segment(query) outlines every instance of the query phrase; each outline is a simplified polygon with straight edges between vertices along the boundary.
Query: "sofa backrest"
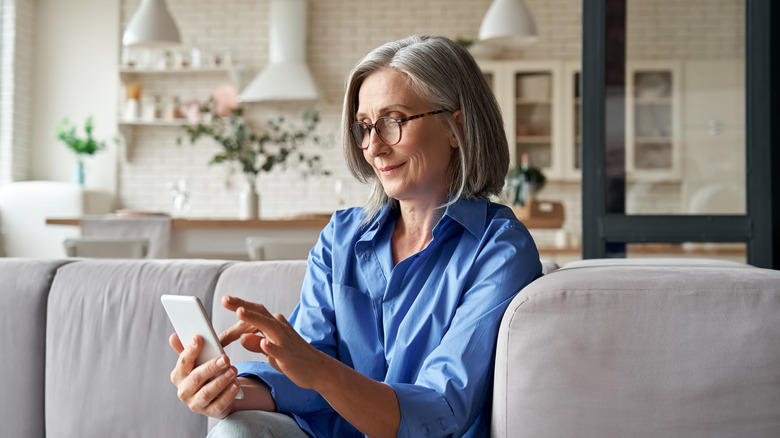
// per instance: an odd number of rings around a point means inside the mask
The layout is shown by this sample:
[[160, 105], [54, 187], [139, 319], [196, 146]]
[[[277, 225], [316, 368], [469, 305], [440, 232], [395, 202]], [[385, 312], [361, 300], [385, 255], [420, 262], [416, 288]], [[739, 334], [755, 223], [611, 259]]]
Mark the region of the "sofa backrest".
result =
[[78, 260], [59, 269], [52, 285], [48, 301], [45, 371], [45, 417], [47, 437], [105, 437], [109, 436], [184, 437], [205, 436], [207, 419], [191, 412], [186, 405], [180, 402], [169, 377], [178, 357], [168, 344], [168, 338], [173, 331], [160, 302], [160, 294], [184, 294], [198, 296], [209, 310], [218, 277], [230, 262], [193, 260]]
[[49, 290], [57, 269], [68, 261], [62, 260], [23, 259], [0, 259], [0, 345], [3, 351], [3, 359], [0, 363], [0, 370], [2, 393], [0, 400], [0, 422], [3, 426], [2, 436], [17, 437], [41, 438], [45, 436], [45, 429], [42, 419], [44, 411], [44, 381], [47, 301]]
[[634, 436], [651, 437], [686, 436], [728, 437], [738, 436], [767, 437], [780, 435], [780, 272], [724, 262], [665, 260], [575, 262], [536, 280], [519, 293], [505, 314], [498, 340], [492, 424], [492, 437], [545, 437], [549, 436], [614, 437]]

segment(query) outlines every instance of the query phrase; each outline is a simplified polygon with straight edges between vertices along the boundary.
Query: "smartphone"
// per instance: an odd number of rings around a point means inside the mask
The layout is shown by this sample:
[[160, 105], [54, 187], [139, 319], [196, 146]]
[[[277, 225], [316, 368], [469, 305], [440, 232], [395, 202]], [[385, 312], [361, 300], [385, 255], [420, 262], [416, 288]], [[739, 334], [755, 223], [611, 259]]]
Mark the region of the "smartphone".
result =
[[[195, 335], [199, 335], [203, 340], [203, 347], [198, 356], [194, 365], [198, 366], [217, 356], [225, 353], [213, 327], [200, 300], [196, 296], [162, 295], [161, 300], [167, 314], [181, 342], [185, 346], [189, 344]], [[241, 399], [244, 395], [240, 385], [236, 399]]]

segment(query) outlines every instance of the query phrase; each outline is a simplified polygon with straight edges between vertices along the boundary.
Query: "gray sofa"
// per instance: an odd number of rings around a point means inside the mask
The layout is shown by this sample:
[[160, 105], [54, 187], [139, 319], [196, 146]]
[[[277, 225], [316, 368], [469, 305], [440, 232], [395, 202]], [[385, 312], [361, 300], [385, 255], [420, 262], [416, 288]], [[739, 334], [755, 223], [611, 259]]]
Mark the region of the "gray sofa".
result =
[[[545, 275], [521, 291], [508, 310], [502, 323], [497, 351], [492, 428], [494, 437], [743, 436], [780, 437], [780, 272], [731, 263], [700, 260], [597, 260], [573, 263]], [[190, 412], [178, 399], [168, 377], [177, 357], [166, 342], [172, 330], [158, 297], [165, 293], [198, 295], [209, 310], [218, 331], [230, 325], [233, 317], [218, 305], [221, 295], [231, 294], [266, 303], [269, 308], [289, 315], [296, 302], [306, 265], [303, 261], [241, 262], [195, 260], [52, 260], [0, 258], [0, 331], [2, 390], [0, 417], [4, 437], [204, 437], [209, 426], [205, 418]], [[231, 346], [227, 351], [233, 361], [247, 360], [249, 354]]]

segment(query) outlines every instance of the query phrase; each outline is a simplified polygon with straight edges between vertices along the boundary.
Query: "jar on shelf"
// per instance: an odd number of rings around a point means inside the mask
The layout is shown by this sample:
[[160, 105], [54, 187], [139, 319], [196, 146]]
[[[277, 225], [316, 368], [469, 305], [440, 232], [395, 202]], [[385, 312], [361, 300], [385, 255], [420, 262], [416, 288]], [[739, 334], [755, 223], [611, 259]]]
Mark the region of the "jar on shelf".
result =
[[190, 58], [188, 53], [181, 51], [176, 51], [173, 56], [173, 66], [178, 69], [188, 68], [190, 65]]
[[182, 118], [182, 115], [179, 108], [181, 104], [180, 103], [179, 98], [174, 96], [167, 99], [165, 103], [164, 107], [162, 111], [162, 119], [170, 121]]
[[160, 115], [160, 100], [159, 96], [152, 96], [143, 98], [141, 104], [141, 108], [142, 120], [147, 121], [153, 121], [161, 118]]

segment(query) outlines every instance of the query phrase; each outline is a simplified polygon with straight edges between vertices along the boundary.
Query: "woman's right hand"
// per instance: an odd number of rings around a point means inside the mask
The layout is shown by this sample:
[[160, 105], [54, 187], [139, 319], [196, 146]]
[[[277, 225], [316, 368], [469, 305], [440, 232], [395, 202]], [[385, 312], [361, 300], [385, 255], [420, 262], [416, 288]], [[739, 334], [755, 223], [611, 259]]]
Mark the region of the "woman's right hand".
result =
[[203, 346], [203, 339], [199, 336], [195, 336], [192, 342], [185, 349], [175, 332], [170, 336], [169, 342], [172, 348], [179, 354], [179, 358], [174, 369], [171, 374], [171, 380], [178, 390], [178, 398], [187, 405], [194, 412], [216, 418], [224, 418], [232, 412], [239, 386], [236, 380], [237, 370], [231, 365], [227, 356], [223, 354], [206, 362], [195, 368], [195, 361]]

